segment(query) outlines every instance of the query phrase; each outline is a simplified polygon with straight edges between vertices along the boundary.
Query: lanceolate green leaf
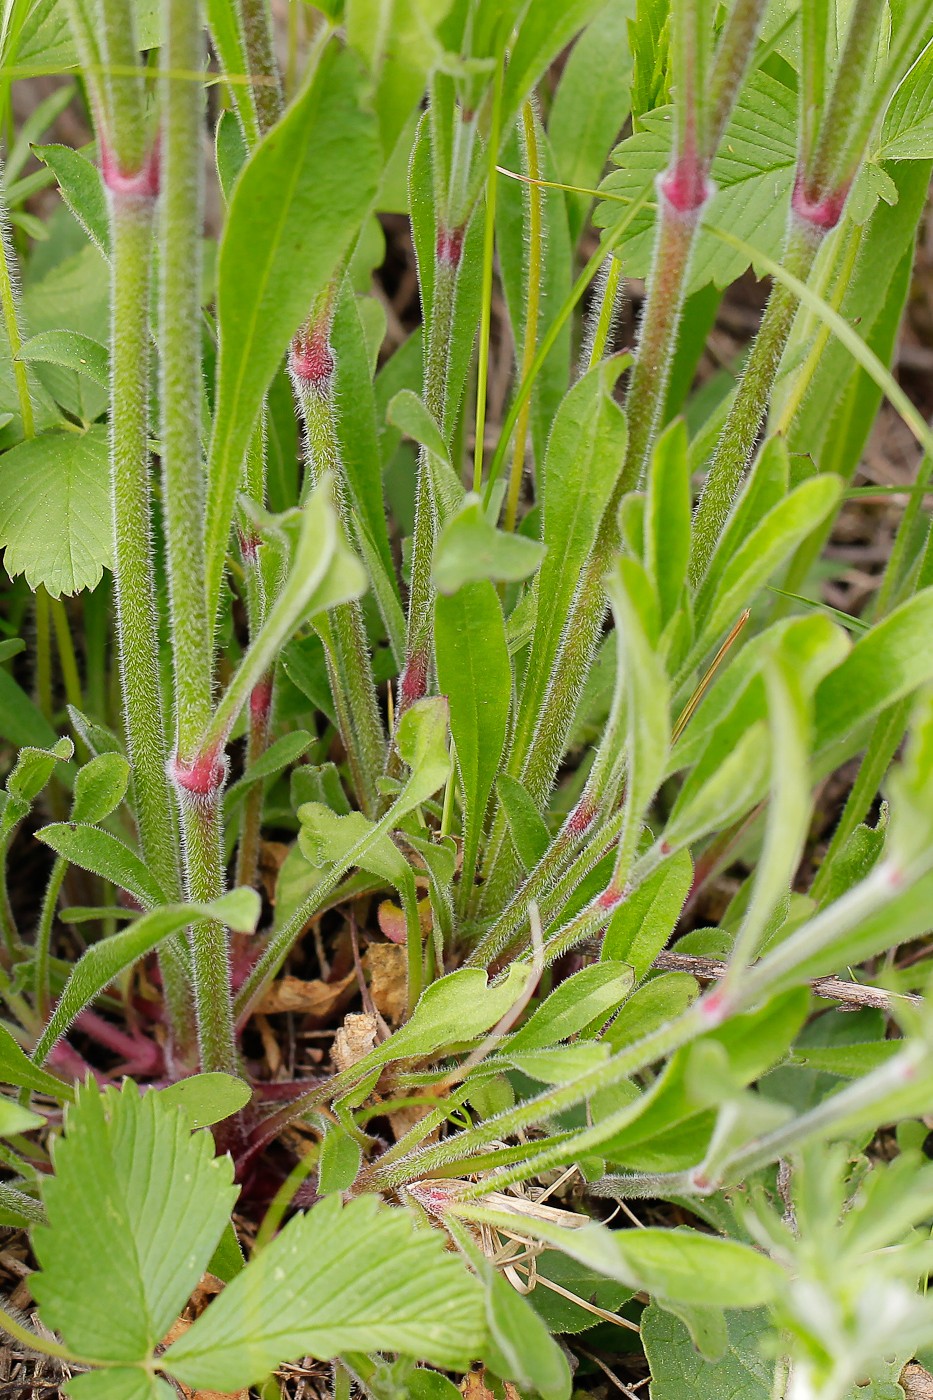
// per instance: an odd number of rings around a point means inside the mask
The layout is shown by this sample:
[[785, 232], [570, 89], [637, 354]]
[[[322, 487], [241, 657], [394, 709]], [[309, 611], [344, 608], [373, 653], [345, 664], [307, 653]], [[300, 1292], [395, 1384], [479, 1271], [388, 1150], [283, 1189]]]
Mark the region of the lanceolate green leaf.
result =
[[120, 840], [101, 828], [76, 822], [51, 824], [37, 832], [37, 837], [48, 845], [60, 856], [79, 866], [103, 877], [118, 887], [127, 891], [145, 907], [153, 907], [165, 901], [165, 896], [154, 876], [141, 858]]
[[79, 1089], [76, 1103], [67, 1111], [65, 1136], [56, 1142], [54, 1175], [43, 1179], [43, 1197], [50, 1224], [35, 1231], [32, 1241], [42, 1270], [33, 1277], [34, 1290], [45, 1325], [62, 1333], [68, 1345], [91, 1360], [132, 1363], [149, 1359], [204, 1272], [238, 1194], [229, 1157], [216, 1158], [209, 1133], [193, 1134], [185, 1114], [153, 1092], [142, 1097], [131, 1080], [121, 1090], [100, 1091], [92, 1080]]
[[687, 456], [687, 434], [682, 421], [678, 420], [661, 437], [655, 447], [651, 459], [645, 521], [645, 565], [657, 592], [662, 628], [678, 609], [687, 572], [690, 550], [690, 514], [691, 510], [690, 477]]
[[84, 155], [66, 146], [54, 144], [34, 147], [35, 155], [53, 171], [66, 204], [101, 252], [109, 257], [110, 241], [106, 196], [100, 171], [96, 165]]
[[91, 759], [77, 774], [71, 812], [71, 822], [89, 823], [93, 824], [101, 822], [112, 813], [122, 800], [126, 792], [130, 774], [129, 765], [123, 755], [114, 753], [103, 753]]
[[697, 599], [697, 615], [702, 624], [701, 639], [708, 645], [719, 630], [731, 623], [751, 600], [761, 585], [798, 544], [825, 519], [837, 502], [841, 493], [841, 482], [833, 476], [826, 475], [806, 480], [769, 512], [725, 566], [712, 597], [704, 590]]
[[632, 970], [623, 963], [604, 961], [582, 969], [561, 983], [541, 1003], [528, 1020], [510, 1040], [508, 1048], [510, 1054], [556, 1045], [590, 1025], [608, 1017], [627, 997], [633, 985]]
[[215, 920], [239, 932], [253, 932], [260, 910], [259, 895], [254, 891], [240, 888], [209, 904], [186, 904], [166, 905], [145, 915], [121, 932], [90, 946], [75, 965], [51, 1018], [36, 1047], [33, 1057], [35, 1063], [40, 1066], [80, 1012], [123, 971], [158, 946], [162, 941], [192, 922], [201, 919]]
[[691, 885], [694, 870], [689, 854], [683, 850], [662, 865], [659, 870], [623, 901], [614, 915], [605, 935], [601, 957], [631, 965], [638, 981], [643, 978], [673, 933]]
[[457, 1038], [468, 1041], [488, 1030], [499, 1021], [514, 1004], [523, 990], [530, 968], [515, 963], [501, 981], [490, 987], [485, 970], [474, 968], [461, 968], [431, 984], [424, 992], [410, 1020], [388, 1041], [371, 1052], [356, 1068], [362, 1073], [397, 1058], [426, 1057], [435, 1054], [450, 1041], [452, 1031]]
[[438, 596], [435, 606], [435, 646], [439, 688], [448, 696], [451, 726], [463, 788], [464, 812], [463, 882], [468, 889], [472, 884], [486, 809], [494, 783], [506, 737], [512, 690], [512, 677], [501, 607], [492, 583], [486, 581], [467, 584], [450, 597]]
[[74, 1088], [34, 1065], [6, 1028], [0, 1025], [0, 1082], [47, 1095], [62, 1101], [72, 1100], [74, 1094]]
[[848, 655], [820, 684], [815, 696], [815, 752], [819, 754], [850, 735], [858, 725], [933, 678], [933, 653], [920, 639], [928, 637], [933, 626], [933, 591], [933, 587], [917, 594], [899, 607], [857, 642]]
[[200, 1319], [162, 1356], [164, 1369], [193, 1388], [220, 1386], [226, 1392], [260, 1382], [278, 1363], [310, 1354], [324, 1360], [351, 1351], [397, 1351], [448, 1368], [464, 1369], [481, 1346], [484, 1334], [482, 1288], [456, 1256], [447, 1251], [438, 1232], [417, 1230], [406, 1212], [383, 1205], [370, 1195], [342, 1207], [336, 1196], [327, 1199], [305, 1215], [297, 1216], [233, 1281]]
[[218, 283], [219, 357], [216, 412], [210, 453], [206, 538], [207, 597], [210, 616], [215, 612], [240, 473], [260, 405], [291, 338], [307, 316], [315, 295], [332, 275], [366, 213], [375, 191], [380, 157], [375, 121], [364, 108], [365, 90], [354, 58], [333, 44], [323, 53], [312, 79], [293, 107], [257, 148], [236, 184], [219, 256]]
[[496, 582], [516, 582], [528, 577], [538, 568], [546, 548], [539, 542], [520, 535], [498, 530], [487, 518], [480, 498], [471, 494], [466, 497], [462, 506], [445, 524], [436, 545], [433, 568], [433, 580], [439, 592], [450, 595], [462, 586], [485, 580]]
[[582, 571], [593, 544], [622, 461], [626, 437], [625, 418], [611, 394], [620, 367], [610, 362], [589, 372], [569, 392], [562, 403], [549, 440], [543, 475], [543, 541], [547, 548], [536, 582], [539, 605], [510, 760], [509, 771], [518, 772], [538, 716], [559, 642]]
[[530, 795], [517, 779], [503, 772], [497, 779], [497, 792], [505, 813], [515, 849], [526, 871], [530, 871], [542, 857], [550, 844], [550, 834], [548, 828]]
[[610, 1230], [592, 1221], [578, 1230], [502, 1211], [464, 1205], [455, 1209], [467, 1217], [504, 1225], [519, 1234], [546, 1242], [605, 1276], [673, 1301], [751, 1309], [779, 1296], [785, 1277], [779, 1265], [750, 1246], [693, 1230], [652, 1228]]

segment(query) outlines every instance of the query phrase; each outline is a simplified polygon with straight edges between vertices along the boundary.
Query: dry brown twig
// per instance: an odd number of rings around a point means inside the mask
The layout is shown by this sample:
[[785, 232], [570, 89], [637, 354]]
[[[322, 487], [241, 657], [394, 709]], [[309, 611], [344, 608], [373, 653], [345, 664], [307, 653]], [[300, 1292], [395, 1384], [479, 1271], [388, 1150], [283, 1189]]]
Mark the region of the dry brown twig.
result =
[[[888, 992], [878, 987], [852, 982], [833, 976], [812, 979], [809, 985], [814, 994], [820, 998], [842, 1002], [844, 1010], [871, 1008], [891, 1012], [900, 1003], [917, 1006], [923, 1005], [923, 997], [913, 994]], [[664, 951], [655, 959], [654, 967], [665, 970], [684, 971], [704, 981], [720, 980], [726, 972], [726, 963], [719, 960], [695, 955], [679, 954], [674, 951]]]

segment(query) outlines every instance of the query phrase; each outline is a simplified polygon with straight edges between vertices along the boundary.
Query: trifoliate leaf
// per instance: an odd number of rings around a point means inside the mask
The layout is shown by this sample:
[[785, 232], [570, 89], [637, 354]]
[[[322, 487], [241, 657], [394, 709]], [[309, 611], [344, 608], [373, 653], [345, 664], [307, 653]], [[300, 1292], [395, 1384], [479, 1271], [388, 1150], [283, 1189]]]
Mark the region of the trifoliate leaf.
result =
[[0, 545], [5, 546], [4, 565], [11, 576], [23, 573], [33, 591], [43, 584], [53, 597], [95, 587], [112, 558], [107, 428], [96, 425], [83, 434], [56, 430], [22, 442], [5, 454], [0, 467]]
[[[796, 96], [790, 89], [761, 71], [752, 74], [743, 90], [711, 171], [716, 190], [703, 221], [732, 231], [759, 250], [780, 259], [796, 157]], [[604, 228], [616, 221], [626, 206], [617, 199], [632, 201], [651, 193], [655, 178], [668, 164], [672, 133], [672, 108], [666, 106], [644, 114], [639, 129], [616, 149], [612, 160], [621, 167], [605, 178], [600, 190], [614, 197], [598, 206], [593, 221]], [[691, 267], [691, 290], [711, 282], [722, 288], [742, 274], [748, 259], [707, 234], [701, 234]], [[621, 246], [627, 275], [647, 275], [653, 243], [653, 210], [647, 206], [634, 220]]]
[[367, 1196], [343, 1205], [333, 1196], [289, 1222], [281, 1234], [246, 1267], [162, 1359], [166, 1370], [192, 1388], [210, 1387], [228, 1392], [259, 1382], [281, 1362], [310, 1354], [322, 1359], [352, 1351], [396, 1351], [451, 1369], [464, 1369], [483, 1344], [483, 1288], [434, 1231], [416, 1229], [410, 1215]]
[[30, 1280], [45, 1325], [60, 1332], [69, 1347], [88, 1359], [136, 1363], [152, 1355], [205, 1270], [237, 1198], [230, 1158], [215, 1158], [212, 1138], [206, 1132], [193, 1135], [186, 1116], [153, 1092], [141, 1097], [131, 1080], [119, 1092], [112, 1088], [103, 1093], [89, 1080], [65, 1115], [65, 1135], [56, 1142], [54, 1175], [43, 1180], [43, 1197], [50, 1224], [34, 1231], [33, 1244], [42, 1269]]
[[64, 1388], [71, 1400], [174, 1400], [174, 1392], [167, 1382], [137, 1367], [131, 1368], [120, 1367], [107, 1370], [96, 1370], [74, 1376]]

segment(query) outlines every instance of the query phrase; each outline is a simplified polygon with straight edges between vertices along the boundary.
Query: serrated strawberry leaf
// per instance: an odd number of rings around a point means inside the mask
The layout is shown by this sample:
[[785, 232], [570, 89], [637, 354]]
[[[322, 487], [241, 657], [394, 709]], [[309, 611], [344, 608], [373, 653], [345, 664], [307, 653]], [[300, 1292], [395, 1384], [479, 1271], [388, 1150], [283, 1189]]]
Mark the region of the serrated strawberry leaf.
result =
[[4, 455], [0, 479], [0, 545], [5, 546], [4, 563], [9, 575], [23, 574], [33, 591], [42, 584], [54, 598], [96, 586], [112, 559], [107, 428], [96, 425], [83, 434], [56, 430], [22, 442]]
[[153, 1092], [141, 1097], [131, 1080], [120, 1090], [101, 1090], [89, 1080], [65, 1114], [65, 1135], [55, 1143], [54, 1175], [43, 1179], [43, 1197], [49, 1224], [35, 1230], [32, 1242], [42, 1270], [30, 1279], [44, 1324], [60, 1333], [72, 1350], [91, 1361], [144, 1363], [163, 1338], [209, 1263], [236, 1199], [231, 1159], [215, 1157], [212, 1138], [206, 1133], [193, 1134], [185, 1114]]
[[324, 1360], [346, 1352], [384, 1350], [399, 1352], [448, 1368], [465, 1368], [482, 1347], [484, 1334], [482, 1286], [444, 1246], [443, 1238], [434, 1231], [417, 1229], [408, 1213], [383, 1205], [370, 1195], [343, 1205], [331, 1196], [305, 1215], [298, 1216], [244, 1269], [195, 1323], [162, 1357], [166, 1371], [192, 1388], [209, 1387], [229, 1392], [258, 1382], [283, 1361], [310, 1354]]

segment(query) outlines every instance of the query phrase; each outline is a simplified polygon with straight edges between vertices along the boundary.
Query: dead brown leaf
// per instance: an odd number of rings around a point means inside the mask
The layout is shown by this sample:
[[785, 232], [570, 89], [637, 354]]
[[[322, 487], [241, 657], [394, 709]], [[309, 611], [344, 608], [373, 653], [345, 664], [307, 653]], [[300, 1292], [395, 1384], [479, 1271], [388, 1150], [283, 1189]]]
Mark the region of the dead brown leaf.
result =
[[[495, 1392], [486, 1384], [486, 1373], [484, 1368], [478, 1371], [471, 1372], [464, 1376], [460, 1386], [461, 1393], [466, 1400], [496, 1400]], [[511, 1382], [504, 1382], [504, 1391], [506, 1400], [521, 1400], [520, 1393]]]
[[306, 1015], [318, 1021], [328, 1021], [350, 997], [356, 984], [355, 972], [351, 971], [343, 978], [330, 984], [319, 979], [305, 980], [289, 975], [284, 976], [276, 981], [269, 987], [257, 1009], [259, 1013], [267, 1015], [285, 1012], [294, 1012]]
[[339, 1072], [357, 1063], [374, 1048], [378, 1041], [378, 1022], [376, 1017], [369, 1013], [351, 1013], [346, 1016], [343, 1024], [335, 1035], [332, 1052], [334, 1066]]
[[363, 964], [370, 977], [370, 990], [375, 1007], [390, 1024], [396, 1025], [402, 1020], [407, 1009], [407, 952], [405, 948], [391, 943], [374, 943], [369, 945], [363, 959]]
[[[186, 1400], [249, 1400], [249, 1391], [245, 1389], [230, 1393], [224, 1393], [213, 1390], [193, 1390], [181, 1383], [176, 1381], [179, 1390]], [[185, 1318], [179, 1318], [173, 1325], [164, 1340], [164, 1346], [168, 1346], [186, 1332], [192, 1324], [192, 1320]]]
[[259, 1031], [262, 1042], [266, 1063], [272, 1078], [274, 1079], [283, 1063], [281, 1053], [277, 1039], [266, 1016], [257, 1013], [253, 1021]]
[[933, 1400], [933, 1375], [917, 1362], [912, 1361], [905, 1365], [898, 1379], [904, 1391], [906, 1400]]
[[259, 852], [259, 872], [267, 898], [273, 904], [275, 903], [276, 885], [279, 871], [292, 847], [289, 843], [270, 841], [261, 841]]

